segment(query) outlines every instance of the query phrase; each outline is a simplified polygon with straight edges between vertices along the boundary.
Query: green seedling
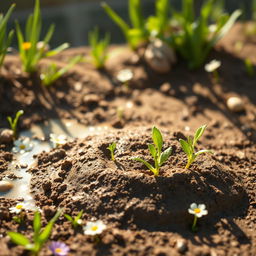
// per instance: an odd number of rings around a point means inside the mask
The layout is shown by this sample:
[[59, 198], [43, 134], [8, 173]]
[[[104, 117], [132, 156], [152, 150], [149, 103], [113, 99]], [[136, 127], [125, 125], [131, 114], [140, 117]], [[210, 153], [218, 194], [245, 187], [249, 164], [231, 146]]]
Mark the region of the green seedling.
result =
[[40, 38], [42, 24], [40, 6], [40, 1], [36, 0], [33, 14], [31, 14], [27, 20], [26, 25], [24, 36], [21, 30], [20, 26], [18, 22], [16, 22], [16, 29], [18, 41], [19, 51], [24, 71], [29, 73], [36, 72], [38, 62], [44, 57], [54, 56], [69, 46], [67, 43], [65, 43], [56, 48], [52, 50], [47, 49], [47, 46], [53, 35], [55, 27], [53, 24], [50, 26], [42, 42], [40, 43], [44, 46], [38, 47], [38, 45]]
[[14, 138], [17, 138], [17, 127], [18, 121], [20, 117], [20, 116], [24, 114], [24, 111], [23, 110], [19, 110], [16, 114], [14, 119], [10, 116], [7, 117], [7, 119], [13, 132]]
[[255, 74], [254, 66], [252, 62], [249, 58], [247, 58], [244, 60], [244, 66], [245, 64], [246, 73], [249, 75], [247, 76], [253, 77]]
[[160, 167], [167, 161], [172, 152], [172, 147], [167, 148], [166, 150], [162, 152], [163, 140], [161, 132], [155, 127], [153, 127], [152, 132], [152, 139], [154, 143], [155, 144], [149, 144], [148, 147], [151, 154], [154, 160], [155, 165], [153, 166], [149, 163], [146, 161], [142, 159], [137, 157], [133, 158], [132, 159], [140, 162], [144, 164], [149, 170], [153, 172], [155, 176], [158, 176], [159, 174]]
[[182, 5], [182, 11], [171, 10], [173, 15], [171, 23], [173, 28], [171, 41], [174, 47], [187, 62], [190, 69], [195, 69], [201, 67], [211, 50], [218, 41], [228, 32], [242, 12], [239, 10], [234, 11], [230, 16], [222, 11], [218, 10], [217, 14], [211, 10], [215, 10], [216, 1], [212, 0], [204, 1], [198, 17], [195, 15], [194, 6], [194, 0], [183, 0]]
[[106, 61], [108, 57], [107, 53], [107, 49], [109, 45], [110, 41], [110, 36], [107, 32], [102, 40], [99, 39], [99, 32], [97, 28], [96, 27], [93, 31], [89, 32], [89, 43], [91, 47], [91, 55], [93, 62], [94, 66], [98, 69], [100, 69], [104, 68], [105, 64]]
[[114, 142], [107, 147], [107, 148], [110, 152], [111, 156], [111, 160], [114, 161], [115, 161], [115, 157], [114, 152], [116, 148], [116, 142]]
[[15, 8], [15, 4], [13, 4], [9, 9], [6, 14], [7, 15], [0, 14], [0, 68], [2, 67], [8, 48], [10, 45], [12, 41], [14, 33], [14, 31], [12, 30], [8, 33], [6, 32], [7, 28], [7, 23], [12, 13], [14, 8]]
[[195, 133], [194, 137], [193, 138], [189, 136], [186, 141], [182, 139], [179, 140], [180, 143], [183, 150], [186, 154], [188, 159], [185, 168], [188, 169], [198, 156], [205, 153], [212, 153], [212, 151], [210, 150], [201, 150], [197, 152], [195, 152], [195, 147], [198, 141], [203, 134], [206, 128], [206, 125], [202, 125], [204, 126], [199, 127]]
[[108, 15], [119, 27], [123, 33], [129, 46], [134, 50], [135, 50], [142, 44], [149, 41], [150, 37], [157, 37], [161, 38], [164, 36], [165, 32], [168, 28], [169, 14], [170, 9], [169, 0], [156, 0], [155, 11], [156, 14], [145, 19], [142, 12], [141, 0], [129, 0], [129, 17], [131, 26], [127, 23], [107, 4], [103, 2], [102, 6]]
[[42, 82], [43, 85], [48, 87], [52, 85], [55, 81], [61, 77], [72, 68], [73, 68], [73, 66], [80, 62], [83, 58], [83, 56], [79, 56], [76, 56], [69, 60], [68, 64], [64, 67], [59, 69], [55, 63], [52, 63], [43, 70], [40, 76], [40, 78]]
[[81, 210], [76, 217], [72, 218], [73, 217], [67, 214], [64, 214], [64, 217], [71, 222], [72, 225], [75, 230], [78, 226], [82, 225], [82, 221], [81, 218], [83, 214], [83, 210]]
[[15, 244], [23, 246], [25, 249], [31, 251], [32, 255], [34, 256], [38, 256], [40, 251], [43, 246], [47, 241], [51, 234], [52, 229], [57, 219], [58, 219], [62, 212], [60, 209], [55, 215], [48, 223], [45, 227], [46, 228], [42, 229], [41, 216], [40, 212], [36, 211], [34, 215], [33, 226], [34, 233], [33, 235], [32, 242], [25, 236], [23, 234], [15, 232], [7, 232], [8, 235]]

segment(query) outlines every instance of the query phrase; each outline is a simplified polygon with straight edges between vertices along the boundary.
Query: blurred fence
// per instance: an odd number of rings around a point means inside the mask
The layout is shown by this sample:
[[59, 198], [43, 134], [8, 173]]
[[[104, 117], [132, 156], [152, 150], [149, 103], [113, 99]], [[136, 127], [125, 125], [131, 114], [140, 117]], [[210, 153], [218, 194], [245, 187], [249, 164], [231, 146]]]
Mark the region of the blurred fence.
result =
[[[54, 46], [64, 42], [69, 42], [73, 46], [78, 46], [87, 44], [87, 37], [89, 31], [97, 25], [102, 33], [107, 31], [111, 33], [111, 39], [112, 43], [119, 43], [124, 42], [122, 34], [115, 24], [110, 20], [101, 7], [99, 0], [41, 0], [43, 23], [44, 24], [43, 28], [44, 32], [51, 23], [56, 23], [56, 28], [54, 36], [51, 43]], [[16, 9], [10, 20], [10, 24], [13, 24], [14, 20], [18, 19], [21, 25], [23, 26], [27, 17], [32, 11], [34, 0], [0, 0], [0, 10], [5, 12], [12, 2], [16, 2]], [[226, 0], [225, 3], [226, 9], [229, 11], [242, 7], [245, 11], [247, 18], [250, 16], [250, 12], [251, 0]], [[105, 2], [109, 3], [121, 16], [127, 20], [127, 6], [128, 0], [105, 0]], [[153, 13], [155, 0], [142, 0], [143, 9], [145, 16]], [[176, 6], [180, 4], [181, 0], [171, 0], [172, 4]], [[197, 7], [201, 4], [202, 0], [195, 0]]]

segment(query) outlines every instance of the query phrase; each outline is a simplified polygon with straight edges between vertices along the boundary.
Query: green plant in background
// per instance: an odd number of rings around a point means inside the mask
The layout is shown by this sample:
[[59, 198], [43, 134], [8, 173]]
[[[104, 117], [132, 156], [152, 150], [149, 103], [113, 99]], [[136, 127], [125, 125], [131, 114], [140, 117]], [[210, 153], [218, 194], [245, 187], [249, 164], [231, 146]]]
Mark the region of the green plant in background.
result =
[[[216, 8], [215, 7], [216, 1], [210, 0], [205, 1], [201, 8], [199, 17], [197, 19], [194, 12], [194, 0], [183, 0], [182, 5], [182, 9], [180, 12], [173, 10], [172, 23], [174, 27], [172, 35], [172, 42], [174, 47], [181, 55], [188, 62], [189, 68], [193, 69], [198, 68], [203, 64], [210, 51], [214, 46], [230, 29], [234, 23], [241, 14], [241, 10], [237, 10], [231, 15], [226, 14], [222, 11], [223, 12], [218, 11], [218, 15], [212, 15], [217, 13], [212, 11]], [[213, 24], [209, 23], [213, 21]]]
[[155, 37], [164, 38], [169, 26], [170, 12], [170, 1], [168, 0], [157, 0], [155, 6], [155, 15], [153, 16], [148, 17], [147, 21], [146, 22], [146, 28], [149, 33], [150, 36]]
[[249, 75], [247, 76], [253, 77], [255, 74], [254, 66], [252, 62], [249, 58], [247, 58], [244, 60], [244, 66], [245, 64], [246, 73]]
[[71, 222], [72, 225], [75, 230], [78, 226], [82, 225], [82, 221], [81, 218], [83, 214], [83, 210], [81, 210], [76, 217], [72, 218], [73, 217], [67, 214], [64, 214], [64, 217]]
[[158, 177], [160, 168], [163, 164], [163, 163], [167, 161], [172, 152], [172, 147], [167, 148], [166, 150], [162, 152], [163, 140], [161, 132], [155, 127], [153, 127], [152, 132], [152, 139], [154, 143], [155, 144], [149, 144], [148, 147], [151, 154], [154, 160], [154, 166], [151, 165], [151, 164], [144, 160], [138, 157], [132, 158], [132, 159], [143, 163], [149, 170], [153, 172], [156, 177], [157, 175]]
[[116, 142], [114, 142], [107, 147], [107, 148], [110, 152], [111, 156], [111, 160], [114, 161], [115, 161], [115, 157], [114, 152], [116, 148]]
[[102, 3], [102, 6], [111, 19], [119, 26], [125, 37], [127, 42], [132, 49], [135, 50], [142, 44], [149, 41], [149, 37], [163, 37], [165, 31], [168, 26], [169, 14], [170, 7], [169, 0], [156, 0], [155, 10], [156, 14], [145, 19], [142, 13], [141, 0], [129, 0], [129, 17], [131, 26], [127, 23], [106, 3]]
[[7, 119], [13, 132], [14, 138], [17, 138], [17, 127], [18, 121], [20, 117], [20, 116], [24, 114], [24, 111], [23, 110], [19, 110], [18, 113], [17, 111], [14, 119], [10, 116], [7, 117]]
[[202, 125], [204, 126], [199, 127], [195, 133], [194, 137], [193, 138], [189, 136], [186, 141], [182, 139], [179, 140], [180, 143], [183, 150], [186, 154], [188, 159], [187, 158], [187, 163], [185, 167], [187, 169], [188, 169], [198, 156], [205, 153], [212, 153], [212, 151], [210, 150], [201, 150], [197, 152], [195, 152], [195, 147], [198, 141], [203, 134], [206, 128], [206, 125]]
[[109, 33], [105, 34], [104, 38], [101, 41], [99, 38], [99, 32], [98, 28], [95, 28], [93, 31], [89, 32], [89, 43], [91, 47], [91, 55], [93, 62], [94, 66], [98, 69], [100, 69], [104, 68], [105, 64], [106, 61], [108, 57], [107, 53], [107, 49], [109, 45], [110, 41], [110, 35]]
[[55, 49], [51, 50], [50, 51], [46, 49], [49, 42], [53, 35], [55, 27], [52, 23], [42, 42], [45, 47], [38, 47], [38, 45], [40, 38], [42, 24], [40, 8], [40, 4], [39, 0], [36, 0], [33, 14], [31, 14], [27, 20], [26, 25], [25, 32], [23, 36], [20, 26], [18, 22], [16, 22], [16, 29], [18, 41], [19, 51], [24, 71], [29, 73], [36, 72], [38, 62], [44, 57], [54, 56], [69, 46], [66, 42]]
[[6, 30], [7, 26], [7, 23], [12, 13], [14, 8], [15, 8], [15, 4], [13, 4], [9, 9], [6, 14], [5, 16], [2, 14], [0, 14], [0, 68], [1, 68], [5, 57], [8, 49], [12, 41], [14, 33], [14, 31], [12, 30], [7, 34]]
[[131, 48], [135, 50], [140, 44], [146, 41], [147, 41], [147, 36], [148, 38], [145, 28], [145, 22], [142, 13], [141, 3], [140, 0], [129, 0], [129, 15], [132, 26], [132, 27], [121, 18], [106, 2], [102, 3], [102, 6], [111, 19], [119, 26], [123, 33], [125, 37], [127, 42]]
[[54, 63], [52, 63], [49, 65], [41, 72], [40, 76], [41, 82], [42, 80], [43, 85], [48, 86], [52, 85], [53, 83], [67, 72], [76, 64], [80, 62], [83, 58], [84, 57], [80, 55], [72, 58], [71, 58], [66, 66], [62, 68], [58, 68], [56, 64]]
[[33, 256], [37, 256], [39, 253], [42, 247], [47, 241], [51, 234], [52, 229], [57, 219], [58, 219], [62, 212], [61, 210], [58, 210], [54, 217], [47, 224], [44, 229], [42, 229], [41, 216], [40, 212], [36, 211], [34, 215], [33, 226], [34, 233], [33, 236], [33, 242], [31, 243], [29, 239], [27, 237], [20, 233], [14, 232], [7, 232], [8, 236], [11, 238], [12, 242], [22, 246], [27, 250], [31, 251]]

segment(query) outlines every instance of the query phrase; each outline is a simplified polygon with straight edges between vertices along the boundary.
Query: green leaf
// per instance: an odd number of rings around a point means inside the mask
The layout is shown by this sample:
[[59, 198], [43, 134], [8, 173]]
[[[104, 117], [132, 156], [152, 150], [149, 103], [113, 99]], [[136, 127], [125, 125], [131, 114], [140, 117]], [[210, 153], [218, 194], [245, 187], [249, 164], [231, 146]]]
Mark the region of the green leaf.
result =
[[151, 171], [156, 175], [158, 175], [158, 174], [155, 168], [150, 164], [146, 161], [140, 158], [136, 157], [131, 159], [137, 161], [138, 161], [142, 163]]
[[152, 138], [155, 145], [158, 151], [158, 154], [160, 154], [162, 147], [163, 143], [163, 139], [160, 131], [155, 127], [153, 127], [152, 132]]
[[199, 127], [195, 133], [192, 146], [194, 147], [195, 146], [197, 142], [203, 134], [207, 126], [206, 125], [202, 125], [204, 126]]
[[207, 153], [211, 153], [212, 155], [213, 151], [211, 150], [201, 150], [195, 153], [196, 158], [198, 155], [199, 155]]
[[120, 28], [123, 32], [127, 40], [128, 41], [129, 41], [128, 34], [128, 32], [130, 28], [128, 24], [111, 8], [107, 3], [103, 2], [101, 5], [106, 12], [109, 16]]
[[49, 222], [44, 229], [40, 234], [38, 238], [38, 241], [37, 242], [41, 243], [39, 244], [44, 244], [48, 239], [50, 235], [54, 224], [61, 214], [62, 212], [60, 209], [55, 215]]
[[41, 215], [39, 211], [36, 211], [34, 215], [33, 225], [34, 233], [34, 237], [36, 240], [40, 232], [41, 228]]
[[24, 246], [28, 245], [30, 242], [25, 236], [19, 233], [13, 232], [7, 232], [8, 236], [11, 238], [12, 242], [17, 243], [15, 244], [20, 245]]
[[81, 219], [81, 218], [83, 214], [83, 210], [81, 210], [75, 218], [76, 223], [79, 219]]
[[209, 42], [209, 44], [208, 48], [210, 48], [214, 46], [225, 34], [229, 31], [235, 22], [242, 13], [242, 11], [240, 10], [236, 10], [236, 11], [232, 13], [232, 14], [226, 23], [222, 28], [218, 34]]
[[46, 57], [50, 57], [55, 55], [68, 48], [69, 46], [69, 44], [67, 43], [65, 43], [52, 50], [46, 53]]
[[68, 220], [73, 223], [73, 218], [69, 215], [68, 214], [64, 214], [64, 217]]
[[190, 156], [192, 154], [191, 149], [189, 145], [185, 140], [181, 139], [179, 141], [183, 150], [187, 155], [188, 156]]
[[141, 1], [139, 0], [129, 0], [129, 14], [131, 22], [134, 28], [136, 28], [143, 29], [144, 25], [144, 19], [142, 14], [141, 5]]
[[157, 153], [157, 152], [153, 144], [149, 144], [148, 147], [150, 152], [154, 159], [156, 157]]
[[159, 165], [161, 166], [166, 160], [167, 162], [167, 160], [172, 153], [172, 147], [170, 147], [165, 150], [165, 151], [161, 153], [160, 158]]

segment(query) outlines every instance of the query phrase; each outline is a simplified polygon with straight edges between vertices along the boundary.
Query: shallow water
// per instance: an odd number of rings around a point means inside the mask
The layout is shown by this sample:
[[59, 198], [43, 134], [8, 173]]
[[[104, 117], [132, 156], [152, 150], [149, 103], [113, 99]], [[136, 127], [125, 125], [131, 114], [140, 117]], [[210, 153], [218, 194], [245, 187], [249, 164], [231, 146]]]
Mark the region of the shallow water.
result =
[[[30, 130], [24, 131], [20, 133], [20, 137], [29, 137], [33, 145], [33, 149], [29, 152], [23, 154], [17, 153], [14, 161], [11, 163], [10, 168], [14, 174], [22, 178], [20, 179], [11, 180], [7, 178], [3, 180], [9, 180], [14, 186], [9, 192], [4, 193], [0, 192], [0, 197], [16, 199], [19, 198], [24, 198], [24, 202], [29, 202], [33, 208], [34, 204], [33, 197], [30, 192], [30, 186], [31, 174], [27, 172], [30, 167], [34, 165], [36, 160], [32, 156], [38, 154], [44, 151], [49, 151], [52, 147], [50, 141], [45, 139], [49, 139], [50, 134], [53, 133], [57, 135], [61, 134], [66, 136], [67, 140], [71, 140], [75, 138], [81, 138], [85, 137], [89, 135], [95, 135], [105, 131], [109, 128], [105, 126], [89, 127], [81, 124], [75, 121], [69, 120], [64, 120], [52, 119], [47, 122], [47, 124], [39, 125], [33, 125]], [[18, 166], [26, 166], [26, 168], [22, 168]]]

